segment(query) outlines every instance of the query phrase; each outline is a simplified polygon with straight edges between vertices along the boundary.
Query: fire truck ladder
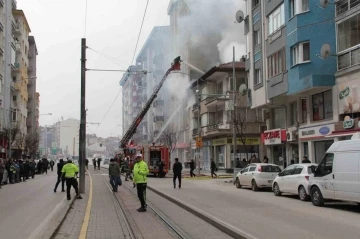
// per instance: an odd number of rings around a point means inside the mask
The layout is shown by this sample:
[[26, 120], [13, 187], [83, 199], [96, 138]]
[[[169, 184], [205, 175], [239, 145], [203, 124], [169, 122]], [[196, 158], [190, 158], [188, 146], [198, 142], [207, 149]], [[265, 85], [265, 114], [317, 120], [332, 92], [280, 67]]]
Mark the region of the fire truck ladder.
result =
[[120, 148], [126, 148], [127, 144], [135, 133], [139, 124], [140, 124], [143, 118], [146, 114], [150, 108], [151, 105], [157, 96], [157, 95], [159, 91], [163, 85], [166, 79], [171, 72], [175, 70], [180, 70], [180, 64], [181, 60], [179, 55], [179, 57], [175, 58], [171, 66], [167, 71], [161, 80], [151, 96], [144, 106], [127, 131], [124, 135], [120, 142]]

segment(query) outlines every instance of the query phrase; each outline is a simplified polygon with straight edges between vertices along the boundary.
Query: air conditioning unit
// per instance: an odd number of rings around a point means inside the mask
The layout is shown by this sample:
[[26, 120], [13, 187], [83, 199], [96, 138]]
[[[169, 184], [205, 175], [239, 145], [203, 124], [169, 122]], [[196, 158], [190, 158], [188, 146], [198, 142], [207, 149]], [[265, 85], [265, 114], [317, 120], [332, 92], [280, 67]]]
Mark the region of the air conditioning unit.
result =
[[288, 143], [289, 142], [297, 141], [298, 140], [298, 136], [296, 131], [292, 130], [287, 130], [286, 135]]

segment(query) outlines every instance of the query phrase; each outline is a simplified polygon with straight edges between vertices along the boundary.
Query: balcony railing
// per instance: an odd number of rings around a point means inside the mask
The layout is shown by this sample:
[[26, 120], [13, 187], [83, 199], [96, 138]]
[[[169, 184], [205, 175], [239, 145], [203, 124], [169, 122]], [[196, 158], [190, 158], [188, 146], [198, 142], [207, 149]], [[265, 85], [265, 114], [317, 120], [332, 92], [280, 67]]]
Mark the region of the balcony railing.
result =
[[192, 110], [194, 111], [199, 109], [199, 103], [195, 103], [194, 105], [193, 103], [193, 107]]
[[358, 49], [354, 49], [345, 53], [341, 54], [338, 55], [338, 71], [354, 66], [360, 64], [360, 47], [356, 48]]
[[354, 8], [359, 5], [360, 5], [360, 0], [338, 0], [336, 3], [336, 12], [337, 16], [338, 16]]
[[193, 129], [193, 134], [191, 135], [196, 136], [198, 135], [198, 129]]

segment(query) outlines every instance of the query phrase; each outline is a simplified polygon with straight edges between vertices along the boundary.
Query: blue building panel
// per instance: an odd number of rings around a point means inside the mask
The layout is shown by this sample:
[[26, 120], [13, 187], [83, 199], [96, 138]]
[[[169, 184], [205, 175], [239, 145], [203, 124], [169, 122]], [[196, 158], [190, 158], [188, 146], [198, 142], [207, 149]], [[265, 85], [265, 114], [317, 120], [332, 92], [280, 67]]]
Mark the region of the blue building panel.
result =
[[[335, 53], [336, 49], [335, 14], [334, 4], [328, 4], [327, 8], [323, 9], [317, 7], [318, 1], [309, 1], [309, 7], [310, 11], [302, 13], [290, 18], [290, 1], [285, 1], [285, 17], [287, 25], [286, 28], [287, 33], [286, 46], [286, 61], [288, 72], [288, 94], [295, 94], [299, 92], [319, 86], [333, 86], [335, 83], [335, 79], [334, 75], [337, 69], [336, 58], [331, 56], [325, 59], [321, 59], [318, 55], [320, 54], [321, 48], [325, 43], [329, 44], [331, 48], [331, 53]], [[310, 45], [310, 61], [308, 62], [293, 65], [293, 58], [292, 49], [299, 44], [300, 43], [309, 41]]]

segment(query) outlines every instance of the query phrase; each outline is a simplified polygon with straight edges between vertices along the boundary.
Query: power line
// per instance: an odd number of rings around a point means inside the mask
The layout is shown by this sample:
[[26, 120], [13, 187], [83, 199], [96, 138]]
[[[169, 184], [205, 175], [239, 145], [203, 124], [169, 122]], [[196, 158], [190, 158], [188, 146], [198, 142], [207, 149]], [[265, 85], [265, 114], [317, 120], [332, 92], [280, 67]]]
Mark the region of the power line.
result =
[[87, 10], [88, 2], [89, 1], [85, 0], [85, 22], [84, 26], [85, 24], [84, 31], [84, 38], [86, 38], [87, 23]]
[[147, 10], [148, 6], [149, 0], [147, 0], [147, 2], [144, 13], [142, 21], [139, 32], [135, 48], [132, 60], [130, 64], [130, 69], [131, 71], [131, 67], [135, 58], [136, 53], [138, 45], [142, 30], [143, 25]]
[[93, 52], [97, 53], [107, 59], [111, 61], [117, 65], [119, 65], [126, 68], [128, 67], [128, 65], [124, 63], [120, 60], [116, 58], [105, 54], [101, 52], [96, 50], [89, 47], [88, 48], [88, 49], [93, 51]]
[[[133, 62], [135, 58], [136, 52], [138, 45], [142, 30], [142, 29], [144, 22], [148, 6], [149, 2], [149, 0], [147, 0], [147, 1], [143, 17], [138, 36], [137, 41], [134, 52], [132, 60], [130, 64], [130, 67], [129, 71], [131, 72], [131, 67]], [[98, 129], [100, 125], [101, 125], [103, 121], [106, 117], [108, 113], [109, 113], [111, 109], [121, 92], [121, 89], [115, 98], [113, 102], [110, 106], [107, 112], [103, 118], [100, 122], [100, 123], [97, 128]]]

